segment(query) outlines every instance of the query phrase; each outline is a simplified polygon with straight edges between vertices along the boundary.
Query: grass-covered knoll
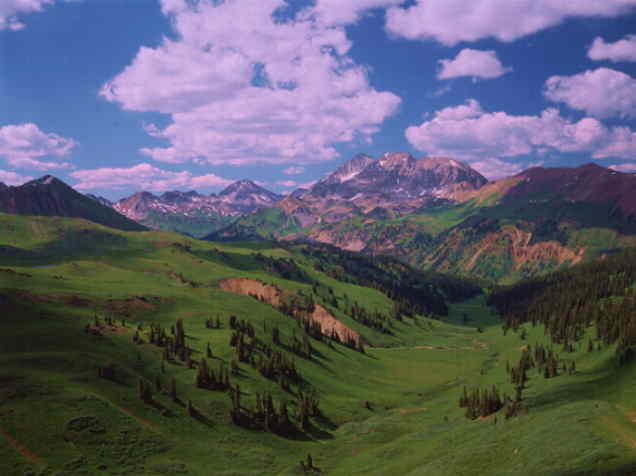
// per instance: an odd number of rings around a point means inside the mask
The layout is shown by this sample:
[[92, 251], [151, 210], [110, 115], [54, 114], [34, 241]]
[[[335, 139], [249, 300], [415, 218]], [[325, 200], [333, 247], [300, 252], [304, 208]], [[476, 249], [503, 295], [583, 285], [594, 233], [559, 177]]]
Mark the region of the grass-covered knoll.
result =
[[[616, 470], [628, 474], [635, 455], [636, 431], [633, 427], [636, 372], [631, 364], [616, 369], [614, 351], [610, 345], [587, 353], [588, 334], [563, 358], [576, 360], [577, 374], [547, 379], [532, 371], [524, 397], [529, 413], [506, 421], [501, 414], [469, 421], [457, 404], [463, 386], [496, 386], [512, 394], [505, 362], [516, 363], [525, 344], [549, 343], [541, 327], [504, 333], [483, 295], [461, 303], [448, 303], [448, 315], [434, 319], [420, 315], [392, 321], [389, 334], [352, 319], [346, 301], [388, 315], [396, 311], [377, 269], [377, 289], [361, 285], [353, 266], [324, 259], [299, 252], [296, 247], [281, 248], [267, 242], [236, 244], [204, 242], [165, 232], [125, 233], [75, 220], [36, 219], [37, 232], [29, 233], [29, 219], [2, 216], [0, 287], [0, 474], [71, 475], [118, 474], [176, 475], [301, 474], [299, 462], [309, 454], [324, 474], [601, 474]], [[196, 371], [178, 358], [162, 363], [163, 348], [150, 344], [149, 325], [162, 326], [170, 337], [170, 327], [182, 318], [187, 344], [195, 361], [205, 358], [210, 368], [229, 367], [237, 352], [228, 344], [233, 331], [228, 327], [230, 314], [251, 324], [258, 340], [293, 359], [301, 378], [286, 392], [277, 381], [265, 378], [248, 362], [239, 362], [239, 376], [231, 376], [232, 385], [240, 385], [245, 408], [254, 405], [257, 393], [270, 392], [276, 404], [286, 399], [292, 420], [298, 411], [298, 392], [318, 391], [322, 417], [310, 417], [310, 427], [283, 435], [243, 428], [230, 422], [228, 393], [194, 387]], [[216, 283], [231, 276], [261, 280], [293, 293], [311, 295], [373, 343], [362, 353], [342, 345], [311, 339], [312, 357], [308, 359], [272, 342], [272, 328], [278, 327], [283, 345], [304, 333], [295, 320], [255, 298], [220, 291]], [[137, 395], [140, 376], [153, 387], [153, 404], [143, 403]], [[99, 243], [64, 240], [83, 229], [104, 237]], [[114, 378], [98, 378], [97, 370], [113, 362]], [[220, 316], [221, 329], [206, 327], [206, 321]], [[97, 315], [102, 325], [99, 336], [91, 332]], [[176, 385], [177, 401], [169, 396], [172, 377]], [[196, 411], [196, 419], [188, 415], [188, 400]], [[384, 272], [400, 274], [389, 262]], [[136, 332], [144, 343], [132, 343]], [[156, 392], [157, 379], [165, 392]], [[330, 271], [340, 265], [340, 276]], [[28, 255], [32, 261], [18, 261]]]

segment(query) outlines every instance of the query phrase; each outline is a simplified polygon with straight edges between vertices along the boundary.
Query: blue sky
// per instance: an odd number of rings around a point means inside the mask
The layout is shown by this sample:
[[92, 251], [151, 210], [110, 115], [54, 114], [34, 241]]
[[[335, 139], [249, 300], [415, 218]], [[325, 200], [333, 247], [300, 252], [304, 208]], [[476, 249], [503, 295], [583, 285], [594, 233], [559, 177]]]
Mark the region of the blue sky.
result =
[[636, 35], [636, 0], [518, 0], [475, 0], [468, 5], [464, 0], [287, 0], [3, 0], [0, 6], [0, 181], [14, 185], [50, 172], [82, 190], [116, 199], [141, 189], [217, 191], [236, 179], [251, 178], [280, 193], [317, 180], [360, 151], [377, 157], [388, 151], [407, 151], [416, 156], [446, 156], [465, 161], [490, 178], [516, 173], [530, 166], [572, 166], [592, 161], [627, 172], [636, 172]]

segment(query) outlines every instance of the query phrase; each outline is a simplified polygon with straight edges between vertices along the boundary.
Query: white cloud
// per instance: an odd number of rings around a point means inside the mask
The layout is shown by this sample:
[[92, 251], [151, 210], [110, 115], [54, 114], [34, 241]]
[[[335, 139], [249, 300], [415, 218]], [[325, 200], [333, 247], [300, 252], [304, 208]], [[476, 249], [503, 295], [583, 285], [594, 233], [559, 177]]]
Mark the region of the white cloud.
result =
[[28, 176], [24, 176], [16, 173], [12, 171], [0, 170], [0, 182], [9, 185], [20, 185], [24, 183], [34, 179], [34, 177]]
[[446, 59], [438, 61], [441, 67], [437, 75], [438, 79], [447, 79], [459, 77], [471, 77], [474, 79], [495, 79], [513, 70], [509, 67], [504, 67], [498, 58], [495, 51], [491, 50], [481, 51], [467, 48], [460, 51], [455, 59]]
[[296, 175], [301, 174], [305, 172], [305, 168], [301, 166], [291, 166], [283, 170], [283, 173], [287, 175]]
[[297, 188], [308, 189], [310, 188], [318, 182], [317, 180], [313, 180], [305, 183], [299, 184]]
[[629, 12], [636, 4], [636, 0], [493, 0], [417, 0], [414, 5], [406, 8], [395, 7], [388, 9], [386, 29], [389, 33], [396, 36], [414, 40], [434, 39], [441, 43], [451, 46], [464, 41], [471, 42], [486, 38], [495, 38], [501, 41], [509, 42], [559, 24], [569, 17], [613, 17]]
[[403, 4], [406, 0], [316, 0], [315, 7], [309, 9], [306, 13], [312, 15], [317, 15], [320, 21], [328, 25], [343, 25], [355, 23], [359, 20], [364, 12], [371, 9], [386, 8]]
[[591, 59], [596, 61], [607, 60], [614, 62], [636, 62], [636, 35], [628, 35], [625, 38], [613, 43], [606, 43], [603, 38], [597, 37], [588, 51], [588, 57]]
[[603, 118], [616, 116], [624, 118], [631, 118], [636, 117], [636, 79], [622, 72], [606, 68], [599, 68], [595, 70], [591, 70], [572, 76], [552, 76], [546, 82], [545, 96], [555, 102], [563, 102], [571, 108], [584, 111], [596, 117]]
[[285, 187], [294, 187], [298, 185], [298, 182], [297, 182], [293, 180], [285, 180], [283, 181], [277, 181], [276, 183], [277, 185], [281, 185]]
[[8, 164], [13, 167], [26, 169], [45, 170], [71, 168], [71, 164], [67, 162], [47, 161], [37, 160], [41, 157], [67, 157], [78, 144], [77, 142], [53, 133], [46, 133], [40, 130], [38, 126], [32, 123], [26, 123], [18, 125], [7, 125], [0, 128], [0, 157], [5, 158]]
[[625, 163], [621, 164], [617, 164], [609, 166], [608, 168], [618, 171], [628, 173], [636, 173], [636, 163]]
[[100, 95], [109, 101], [119, 103], [125, 110], [158, 111], [170, 115], [172, 123], [162, 130], [150, 125], [145, 128], [151, 135], [169, 141], [168, 147], [143, 148], [140, 152], [157, 161], [177, 163], [203, 158], [209, 163], [293, 163], [330, 160], [338, 156], [333, 144], [369, 139], [377, 132], [383, 121], [397, 110], [401, 99], [390, 92], [378, 92], [370, 86], [365, 68], [357, 65], [347, 54], [351, 46], [343, 27], [328, 27], [315, 16], [302, 16], [292, 22], [282, 23], [274, 20], [273, 13], [287, 4], [282, 0], [227, 0], [223, 3], [202, 0], [194, 7], [182, 1], [162, 0], [163, 13], [170, 14], [178, 40], [166, 39], [158, 48], [141, 48], [132, 63], [102, 88]]
[[474, 99], [468, 99], [466, 103], [456, 106], [451, 106], [436, 112], [436, 118], [442, 120], [459, 120], [478, 117], [484, 114], [484, 112], [479, 102]]
[[490, 158], [471, 162], [470, 166], [489, 179], [494, 180], [504, 177], [515, 175], [531, 167], [543, 166], [544, 162], [523, 163], [517, 162], [509, 162], [495, 158]]
[[0, 30], [4, 30], [7, 29], [15, 31], [22, 30], [25, 26], [18, 18], [19, 14], [38, 12], [42, 11], [43, 7], [46, 5], [52, 4], [55, 0], [2, 0], [0, 3]]
[[497, 159], [533, 155], [542, 155], [549, 151], [590, 153], [594, 158], [636, 158], [636, 134], [626, 127], [608, 128], [596, 119], [587, 117], [575, 123], [563, 118], [555, 108], [546, 109], [540, 116], [516, 116], [501, 112], [487, 113], [476, 100], [469, 100], [465, 106], [447, 108], [436, 112], [432, 118], [418, 126], [411, 126], [406, 131], [406, 137], [414, 147], [431, 155], [449, 156], [472, 162], [487, 159]]
[[74, 187], [81, 190], [104, 189], [121, 189], [127, 187], [132, 187], [149, 191], [160, 192], [177, 189], [189, 189], [216, 188], [229, 185], [233, 181], [211, 174], [196, 176], [187, 171], [177, 172], [166, 171], [155, 167], [147, 163], [143, 163], [127, 168], [103, 168], [88, 170], [78, 170], [69, 175], [81, 181]]

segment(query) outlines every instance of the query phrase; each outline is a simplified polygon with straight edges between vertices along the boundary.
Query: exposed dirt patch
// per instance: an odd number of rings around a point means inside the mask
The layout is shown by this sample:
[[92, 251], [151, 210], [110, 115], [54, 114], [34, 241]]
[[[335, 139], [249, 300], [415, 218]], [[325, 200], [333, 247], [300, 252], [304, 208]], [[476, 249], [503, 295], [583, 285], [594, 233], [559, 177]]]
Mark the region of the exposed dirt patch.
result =
[[277, 308], [281, 306], [283, 291], [275, 286], [263, 283], [262, 282], [245, 278], [232, 278], [224, 280], [219, 283], [220, 288], [225, 291], [244, 295], [253, 296]]
[[[220, 288], [225, 291], [255, 297], [260, 300], [267, 303], [276, 308], [279, 308], [283, 302], [284, 297], [292, 295], [289, 291], [282, 290], [275, 286], [263, 283], [259, 281], [246, 278], [233, 278], [224, 280], [219, 283]], [[303, 318], [314, 321], [320, 324], [322, 335], [330, 336], [335, 332], [341, 341], [345, 342], [352, 339], [357, 343], [366, 343], [359, 333], [345, 325], [335, 317], [325, 308], [319, 304], [316, 304], [313, 312]]]
[[500, 232], [489, 234], [483, 238], [472, 255], [466, 266], [466, 270], [473, 270], [482, 254], [498, 256], [504, 250], [509, 252], [513, 262], [513, 269], [517, 270], [527, 263], [547, 262], [552, 261], [562, 265], [568, 262], [573, 265], [581, 262], [586, 251], [585, 247], [574, 249], [567, 248], [557, 241], [549, 241], [541, 242], [529, 245], [533, 235], [529, 232], [521, 230], [515, 226], [502, 227]]
[[409, 409], [401, 408], [402, 409], [398, 409], [399, 413], [403, 415], [407, 414], [424, 412], [425, 411], [428, 409], [424, 408], [413, 408]]
[[94, 302], [88, 299], [82, 298], [76, 295], [59, 293], [39, 294], [31, 293], [24, 291], [19, 291], [15, 293], [21, 299], [46, 303], [60, 303], [71, 306], [80, 307], [88, 307], [94, 305]]
[[20, 443], [7, 432], [4, 429], [0, 428], [0, 435], [6, 439], [10, 445], [24, 457], [33, 462], [39, 465], [45, 466], [46, 462], [27, 447]]
[[353, 232], [341, 233], [339, 229], [332, 230], [320, 229], [316, 232], [310, 232], [309, 237], [313, 240], [317, 241], [321, 243], [331, 244], [339, 248], [349, 251], [359, 252], [365, 249], [368, 243], [360, 236], [361, 231]]
[[134, 315], [139, 312], [156, 311], [160, 306], [163, 303], [171, 301], [173, 299], [156, 296], [132, 296], [125, 299], [111, 299], [105, 302], [106, 309], [117, 314], [118, 316], [129, 317]]
[[366, 343], [359, 333], [344, 324], [333, 316], [329, 311], [317, 303], [314, 310], [309, 317], [311, 320], [319, 323], [321, 327], [321, 331], [323, 335], [331, 336], [335, 332], [343, 343], [352, 340], [359, 344], [361, 340], [365, 345]]

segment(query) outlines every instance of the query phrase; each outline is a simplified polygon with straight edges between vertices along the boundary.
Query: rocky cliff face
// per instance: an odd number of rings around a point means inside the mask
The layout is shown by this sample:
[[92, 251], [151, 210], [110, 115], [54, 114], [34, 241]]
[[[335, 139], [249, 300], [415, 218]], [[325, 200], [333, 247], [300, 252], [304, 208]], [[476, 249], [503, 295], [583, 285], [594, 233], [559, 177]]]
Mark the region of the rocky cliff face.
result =
[[328, 197], [361, 202], [365, 200], [378, 199], [396, 204], [414, 200], [423, 200], [433, 198], [448, 198], [459, 189], [477, 189], [489, 182], [483, 176], [465, 164], [452, 159], [438, 158], [423, 158], [417, 159], [407, 153], [387, 153], [378, 160], [365, 156], [356, 156], [328, 177], [317, 183], [304, 196], [308, 198], [323, 198]]
[[294, 194], [293, 205], [282, 203], [283, 207], [305, 225], [325, 222], [332, 223], [355, 216], [383, 217], [402, 216], [441, 202], [452, 200], [460, 192], [467, 192], [477, 190], [488, 182], [483, 176], [465, 164], [451, 159], [439, 158], [423, 158], [417, 159], [407, 153], [387, 153], [377, 160], [365, 155], [357, 155], [330, 175], [317, 183], [306, 192]]

